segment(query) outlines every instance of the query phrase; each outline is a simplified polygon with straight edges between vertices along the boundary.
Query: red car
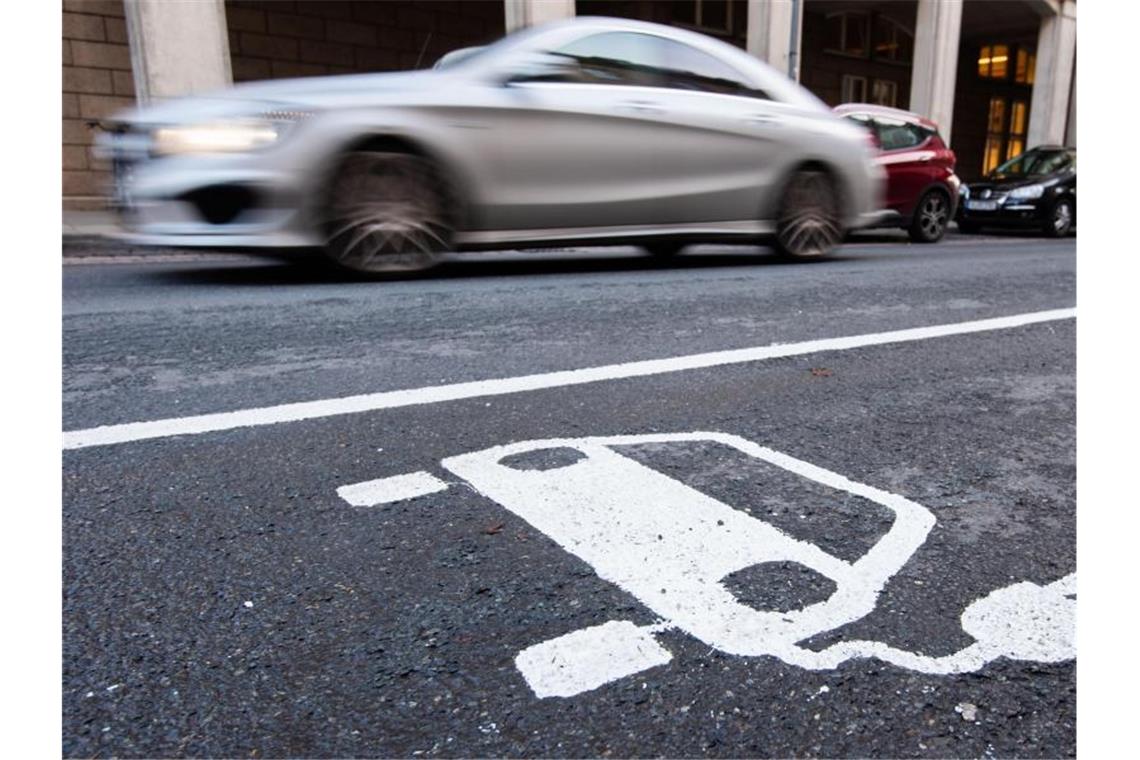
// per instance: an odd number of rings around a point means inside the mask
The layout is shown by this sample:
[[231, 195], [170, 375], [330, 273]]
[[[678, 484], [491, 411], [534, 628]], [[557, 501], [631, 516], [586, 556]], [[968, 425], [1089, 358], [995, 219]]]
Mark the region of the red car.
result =
[[846, 104], [835, 107], [834, 112], [867, 128], [870, 136], [879, 151], [878, 163], [887, 171], [886, 209], [878, 226], [904, 227], [915, 242], [931, 243], [942, 239], [950, 220], [954, 218], [961, 182], [954, 172], [956, 157], [940, 137], [937, 124], [917, 114], [893, 108], [869, 104]]

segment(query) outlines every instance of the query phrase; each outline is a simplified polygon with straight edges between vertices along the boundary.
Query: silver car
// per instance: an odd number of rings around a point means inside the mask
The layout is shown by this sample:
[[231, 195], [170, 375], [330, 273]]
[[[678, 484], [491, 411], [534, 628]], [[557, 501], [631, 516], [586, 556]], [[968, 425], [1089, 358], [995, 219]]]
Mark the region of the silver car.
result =
[[521, 31], [432, 70], [259, 82], [127, 112], [107, 121], [95, 149], [113, 163], [114, 199], [129, 239], [166, 246], [319, 247], [345, 268], [366, 272], [414, 269], [430, 265], [442, 251], [577, 244], [639, 244], [664, 257], [691, 243], [771, 240], [783, 254], [799, 258], [827, 254], [847, 230], [871, 220], [881, 203], [883, 178], [864, 135], [787, 77], [736, 48], [697, 33], [648, 23], [602, 18], [575, 18]]

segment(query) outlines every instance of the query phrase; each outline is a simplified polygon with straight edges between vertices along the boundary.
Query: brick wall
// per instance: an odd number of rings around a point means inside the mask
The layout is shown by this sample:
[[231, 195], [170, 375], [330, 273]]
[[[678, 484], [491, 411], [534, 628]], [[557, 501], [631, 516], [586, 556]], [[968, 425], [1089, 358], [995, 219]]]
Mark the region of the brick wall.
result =
[[357, 1], [327, 0], [307, 1], [259, 0], [230, 0], [225, 4], [234, 82], [276, 78], [392, 70], [428, 67], [444, 53], [458, 48], [488, 43], [504, 35], [503, 0], [428, 1], [418, 0]]
[[62, 29], [62, 103], [63, 197], [66, 208], [101, 208], [109, 168], [94, 161], [89, 153], [94, 131], [86, 126], [87, 121], [104, 117], [117, 110], [135, 104], [134, 91], [122, 0], [63, 0]]

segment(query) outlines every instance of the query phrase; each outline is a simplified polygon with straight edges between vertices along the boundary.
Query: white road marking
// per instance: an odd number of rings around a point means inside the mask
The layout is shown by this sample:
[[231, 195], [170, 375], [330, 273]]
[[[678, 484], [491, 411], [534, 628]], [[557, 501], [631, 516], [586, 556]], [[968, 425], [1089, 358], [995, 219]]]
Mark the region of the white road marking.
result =
[[[440, 464], [592, 566], [599, 577], [630, 593], [667, 622], [725, 653], [748, 656], [770, 655], [803, 667], [817, 653], [797, 647], [797, 642], [858, 620], [874, 610], [881, 589], [921, 546], [936, 520], [923, 506], [727, 433], [685, 433], [526, 441], [444, 459]], [[896, 516], [892, 525], [872, 549], [854, 562], [846, 562], [805, 541], [795, 539], [773, 526], [614, 451], [614, 446], [679, 442], [716, 442], [836, 490], [835, 504], [853, 495], [887, 508]], [[836, 590], [826, 599], [797, 610], [760, 610], [741, 603], [722, 582], [728, 575], [746, 568], [771, 562], [794, 562], [832, 580]], [[561, 448], [573, 448], [585, 456], [566, 466], [539, 470], [519, 470], [502, 462], [523, 453]], [[579, 651], [583, 669], [608, 668], [612, 659]], [[590, 671], [579, 676], [585, 684], [601, 681], [604, 673]], [[574, 640], [557, 644], [557, 650], [569, 654]], [[531, 683], [537, 692], [549, 686]]]
[[448, 489], [448, 484], [426, 472], [419, 471], [406, 474], [393, 476], [340, 487], [336, 490], [339, 496], [353, 506], [360, 507], [371, 507], [410, 499], [442, 491]]
[[846, 350], [877, 345], [918, 341], [941, 337], [1013, 328], [1074, 318], [1077, 310], [1066, 308], [995, 318], [843, 337], [679, 356], [579, 369], [392, 391], [218, 413], [103, 426], [64, 432], [64, 450], [184, 435], [190, 435], [372, 411], [515, 393], [743, 363], [828, 351]]
[[604, 624], [580, 630], [524, 649], [516, 656], [515, 665], [538, 697], [569, 697], [601, 686], [609, 682], [670, 662], [673, 656], [655, 641], [651, 629], [639, 627], [628, 621], [611, 621]]
[[[515, 665], [538, 697], [571, 696], [670, 661], [671, 656], [652, 636], [674, 627], [725, 653], [743, 656], [774, 656], [791, 665], [813, 670], [832, 669], [853, 658], [873, 658], [927, 674], [971, 672], [998, 658], [1055, 663], [1075, 657], [1075, 573], [1043, 587], [1026, 581], [998, 589], [970, 604], [962, 614], [962, 628], [975, 642], [950, 656], [932, 657], [874, 641], [846, 640], [816, 652], [798, 643], [861, 619], [874, 610], [881, 590], [923, 544], [936, 519], [922, 505], [727, 433], [695, 432], [525, 441], [446, 458], [441, 465], [593, 567], [598, 576], [628, 592], [660, 617], [660, 623], [643, 627], [616, 621], [566, 634], [520, 651]], [[862, 556], [850, 562], [831, 555], [809, 541], [795, 539], [767, 522], [734, 508], [613, 450], [617, 446], [714, 441], [839, 492], [832, 503], [848, 503], [851, 496], [891, 509], [895, 519], [886, 533]], [[741, 603], [723, 583], [729, 575], [749, 567], [776, 562], [798, 564], [828, 578], [835, 586], [829, 597], [792, 610], [758, 609]], [[422, 471], [343, 487], [336, 492], [352, 504], [394, 500], [445, 488], [447, 484]], [[523, 455], [569, 449], [578, 453], [576, 457], [536, 458]]]

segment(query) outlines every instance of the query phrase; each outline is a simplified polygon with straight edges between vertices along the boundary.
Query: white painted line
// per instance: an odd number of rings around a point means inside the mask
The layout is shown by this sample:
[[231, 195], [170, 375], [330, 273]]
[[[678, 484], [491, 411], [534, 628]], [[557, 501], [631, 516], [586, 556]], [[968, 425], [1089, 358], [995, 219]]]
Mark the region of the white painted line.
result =
[[[527, 522], [593, 568], [598, 575], [638, 599], [664, 621], [725, 653], [748, 656], [776, 656], [788, 663], [811, 667], [817, 653], [797, 646], [799, 641], [856, 621], [874, 610], [881, 590], [923, 544], [936, 519], [924, 506], [736, 436], [715, 431], [526, 441], [442, 459], [441, 466]], [[854, 496], [889, 509], [895, 517], [889, 529], [863, 556], [852, 562], [833, 556], [810, 541], [794, 538], [775, 526], [615, 451], [614, 447], [675, 442], [717, 442], [835, 491], [824, 503], [837, 505]], [[799, 609], [763, 610], [742, 603], [722, 582], [728, 575], [751, 567], [778, 562], [793, 563], [829, 579], [836, 588], [828, 598]], [[543, 470], [516, 469], [510, 464], [517, 455], [569, 447], [584, 455], [572, 464]], [[766, 496], [762, 485], [751, 496], [761, 504]], [[588, 659], [582, 668], [594, 667], [593, 655], [578, 653]], [[601, 675], [590, 674], [586, 680], [601, 679]]]
[[[970, 673], [999, 658], [1039, 662], [1060, 662], [1075, 658], [1076, 573], [1044, 586], [1025, 581], [997, 589], [971, 603], [961, 615], [962, 629], [974, 642], [945, 656], [930, 656], [877, 641], [844, 640], [818, 651], [801, 646], [802, 641], [860, 620], [876, 609], [880, 593], [921, 547], [936, 523], [935, 515], [919, 504], [728, 433], [698, 432], [520, 441], [443, 459], [440, 465], [592, 567], [598, 576], [633, 596], [658, 616], [658, 624], [639, 628], [628, 622], [613, 622], [567, 634], [524, 649], [515, 659], [518, 668], [538, 698], [571, 696], [670, 661], [670, 654], [654, 643], [653, 635], [671, 628], [687, 633], [722, 653], [750, 657], [773, 656], [790, 665], [813, 670], [831, 670], [852, 659], [873, 658], [904, 668], [932, 674]], [[890, 527], [862, 556], [852, 560], [837, 558], [807, 539], [793, 537], [771, 524], [616, 451], [617, 446], [714, 441], [836, 491], [823, 505], [847, 504], [850, 495], [887, 508], [895, 515]], [[835, 588], [828, 597], [795, 609], [754, 606], [742, 602], [724, 583], [738, 570], [788, 562], [827, 578]], [[569, 450], [581, 456], [545, 469], [518, 468], [520, 455]], [[751, 494], [752, 504], [763, 503], [767, 496], [761, 484]]]
[[604, 624], [576, 631], [524, 649], [516, 657], [516, 666], [538, 698], [569, 697], [601, 686], [607, 683], [671, 661], [672, 655], [655, 641], [652, 627], [641, 628], [628, 621], [612, 621]]
[[63, 449], [73, 449], [182, 435], [190, 435], [348, 414], [537, 390], [743, 363], [829, 351], [846, 350], [877, 345], [918, 341], [941, 337], [1013, 328], [1075, 318], [1076, 308], [1067, 308], [987, 319], [852, 336], [696, 354], [579, 369], [392, 391], [226, 412], [104, 426], [65, 432]]
[[351, 505], [358, 507], [371, 507], [410, 499], [442, 491], [448, 488], [447, 483], [424, 471], [410, 473], [342, 486], [337, 489], [337, 494]]

